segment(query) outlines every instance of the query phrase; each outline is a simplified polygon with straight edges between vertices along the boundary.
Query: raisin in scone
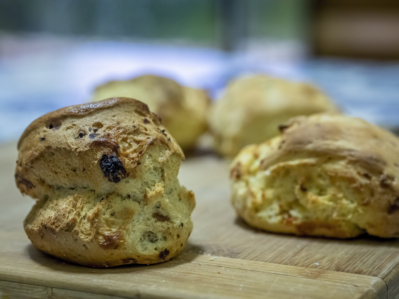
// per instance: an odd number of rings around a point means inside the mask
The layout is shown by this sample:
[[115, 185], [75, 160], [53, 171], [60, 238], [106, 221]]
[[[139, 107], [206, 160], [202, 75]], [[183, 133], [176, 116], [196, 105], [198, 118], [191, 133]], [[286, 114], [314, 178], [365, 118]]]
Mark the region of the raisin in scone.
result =
[[325, 112], [338, 112], [337, 107], [317, 88], [309, 84], [292, 82], [264, 75], [254, 75], [256, 76], [243, 77], [233, 80], [228, 86], [223, 97], [215, 102], [210, 114], [210, 130], [213, 136], [215, 150], [224, 156], [232, 158], [244, 147], [248, 145], [260, 143], [278, 135], [278, 125], [287, 121], [292, 117]]
[[150, 112], [146, 104], [128, 98], [113, 98], [98, 102], [67, 107], [47, 114], [37, 119], [25, 130], [18, 144], [19, 153], [15, 176], [17, 185], [21, 192], [38, 200], [24, 222], [24, 228], [31, 242], [39, 249], [64, 260], [92, 267], [109, 267], [127, 264], [150, 264], [166, 261], [177, 255], [185, 246], [193, 227], [190, 216], [195, 204], [194, 194], [180, 185], [177, 177], [184, 154], [174, 139], [163, 126], [156, 115]]
[[191, 150], [195, 145], [198, 139], [207, 129], [207, 121], [208, 109], [210, 105], [210, 100], [205, 90], [195, 89], [180, 85], [175, 81], [169, 78], [151, 75], [143, 75], [130, 80], [120, 81], [111, 81], [97, 87], [94, 92], [93, 101], [103, 100], [107, 98], [120, 96], [134, 98], [146, 103], [153, 112], [160, 116], [164, 125], [174, 137], [184, 151]]
[[354, 237], [365, 233], [384, 238], [399, 237], [399, 139], [389, 132], [358, 118], [336, 115], [316, 115], [308, 117], [297, 117], [290, 120], [287, 124], [280, 126], [281, 135], [259, 145], [249, 146], [242, 150], [232, 163], [230, 175], [231, 181], [231, 201], [238, 215], [251, 225], [268, 231], [301, 235], [347, 238]]

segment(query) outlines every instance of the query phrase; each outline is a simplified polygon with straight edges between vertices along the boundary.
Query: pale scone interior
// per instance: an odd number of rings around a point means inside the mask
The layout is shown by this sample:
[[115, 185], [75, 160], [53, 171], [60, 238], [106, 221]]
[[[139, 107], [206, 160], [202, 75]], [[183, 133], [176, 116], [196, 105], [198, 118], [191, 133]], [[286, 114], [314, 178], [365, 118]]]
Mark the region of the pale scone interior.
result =
[[[303, 125], [304, 132], [294, 128], [288, 134], [277, 137], [259, 145], [247, 146], [233, 161], [231, 171], [231, 201], [239, 216], [255, 227], [274, 232], [343, 238], [353, 237], [366, 233], [382, 237], [399, 237], [399, 220], [396, 213], [399, 209], [399, 194], [395, 177], [394, 163], [385, 169], [380, 169], [380, 160], [389, 161], [389, 154], [395, 148], [390, 144], [384, 150], [384, 142], [399, 144], [393, 135], [359, 120], [341, 116], [319, 116], [312, 117], [309, 125]], [[370, 146], [364, 147], [364, 154], [360, 143], [356, 144], [356, 140], [336, 139], [337, 135], [318, 140], [314, 130], [327, 134], [336, 119], [338, 129], [344, 128], [351, 121], [358, 125], [371, 130], [367, 133], [381, 142], [381, 151], [388, 151], [381, 156], [370, 151]], [[366, 137], [359, 129], [359, 138]], [[330, 123], [323, 127], [323, 119]], [[352, 134], [357, 130], [352, 128]], [[304, 138], [307, 133], [310, 138]]]

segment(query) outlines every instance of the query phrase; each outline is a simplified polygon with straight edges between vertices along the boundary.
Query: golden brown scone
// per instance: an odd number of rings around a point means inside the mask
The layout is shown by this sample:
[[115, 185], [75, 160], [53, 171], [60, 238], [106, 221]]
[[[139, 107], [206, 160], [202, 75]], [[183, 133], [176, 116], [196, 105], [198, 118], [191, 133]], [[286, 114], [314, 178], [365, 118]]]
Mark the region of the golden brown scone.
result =
[[112, 97], [119, 96], [135, 98], [147, 104], [152, 111], [161, 117], [163, 123], [184, 151], [192, 149], [195, 145], [198, 139], [207, 129], [207, 118], [210, 101], [206, 91], [182, 86], [173, 80], [168, 78], [151, 75], [143, 75], [130, 80], [122, 81], [112, 81], [97, 87], [94, 92], [93, 101], [97, 101]]
[[113, 98], [98, 102], [67, 107], [47, 114], [37, 119], [25, 130], [18, 144], [19, 153], [15, 176], [17, 185], [21, 192], [35, 198], [37, 202], [25, 220], [24, 227], [29, 238], [36, 247], [47, 253], [68, 261], [92, 267], [109, 267], [132, 263], [145, 264], [157, 263], [169, 260], [183, 249], [193, 228], [190, 215], [195, 205], [194, 193], [180, 186], [177, 177], [181, 161], [185, 158], [179, 146], [160, 122], [157, 116], [149, 111], [147, 105], [129, 98]]
[[272, 232], [340, 238], [351, 238], [365, 233], [384, 238], [399, 237], [399, 139], [390, 133], [361, 119], [337, 115], [319, 115], [292, 118], [286, 125], [280, 126], [281, 135], [261, 144], [249, 146], [242, 150], [232, 163], [230, 175], [231, 181], [231, 201], [238, 215], [252, 226]]
[[227, 88], [223, 97], [214, 104], [209, 120], [210, 124], [210, 130], [214, 138], [214, 148], [222, 155], [232, 158], [244, 147], [250, 144], [256, 144], [267, 140], [278, 135], [277, 125], [285, 122], [292, 117], [302, 115], [309, 115], [324, 112], [338, 112], [337, 108], [321, 91], [309, 84], [291, 82], [281, 79], [275, 78], [265, 75], [258, 75], [254, 76], [238, 78], [230, 83]]

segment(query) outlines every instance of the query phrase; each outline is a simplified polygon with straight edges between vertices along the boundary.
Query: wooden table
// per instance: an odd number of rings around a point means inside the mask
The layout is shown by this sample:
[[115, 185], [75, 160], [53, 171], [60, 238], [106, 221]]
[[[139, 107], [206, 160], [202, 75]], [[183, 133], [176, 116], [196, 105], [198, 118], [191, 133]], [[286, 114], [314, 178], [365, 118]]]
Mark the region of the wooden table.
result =
[[22, 223], [34, 201], [27, 197], [23, 198], [15, 186], [13, 176], [16, 157], [16, 143], [0, 144], [0, 292], [3, 298], [194, 298], [392, 298], [399, 297], [399, 241], [366, 237], [343, 241], [318, 238], [306, 238], [266, 233], [252, 229], [237, 218], [229, 202], [227, 163], [211, 155], [189, 158], [182, 165], [180, 176], [181, 182], [196, 193], [197, 206], [193, 213], [194, 229], [186, 250], [175, 259], [166, 263], [149, 266], [126, 266], [108, 269], [92, 269], [67, 263], [40, 252], [31, 245], [22, 228]]

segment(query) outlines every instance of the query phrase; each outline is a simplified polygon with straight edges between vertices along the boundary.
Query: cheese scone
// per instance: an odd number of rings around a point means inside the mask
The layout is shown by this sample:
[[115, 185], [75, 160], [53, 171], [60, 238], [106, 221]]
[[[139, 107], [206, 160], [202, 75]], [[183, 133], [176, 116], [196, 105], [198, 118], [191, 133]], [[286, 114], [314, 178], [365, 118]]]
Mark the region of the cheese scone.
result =
[[210, 131], [213, 136], [215, 150], [224, 156], [232, 158], [244, 147], [248, 145], [263, 142], [273, 137], [278, 135], [277, 125], [285, 122], [293, 116], [308, 115], [325, 112], [338, 112], [337, 107], [319, 90], [313, 86], [305, 83], [296, 83], [264, 75], [255, 75], [257, 76], [244, 77], [233, 80], [228, 86], [223, 97], [215, 102], [211, 111], [209, 121]]
[[16, 183], [21, 192], [38, 200], [24, 222], [24, 228], [33, 245], [47, 253], [67, 261], [93, 267], [108, 267], [130, 264], [150, 264], [166, 261], [177, 255], [185, 246], [193, 227], [190, 216], [195, 204], [194, 194], [180, 185], [177, 177], [184, 154], [174, 139], [144, 103], [128, 98], [112, 98], [99, 102], [67, 107], [47, 114], [37, 119], [25, 130], [18, 144], [19, 153], [15, 175]]
[[143, 102], [149, 106], [150, 110], [160, 116], [164, 125], [173, 136], [184, 151], [191, 150], [195, 145], [198, 139], [207, 129], [207, 117], [210, 100], [206, 91], [183, 86], [171, 79], [163, 77], [151, 75], [143, 75], [130, 80], [120, 81], [112, 81], [99, 86], [95, 89], [92, 101], [97, 101], [112, 97], [127, 97], [134, 98]]
[[280, 136], [258, 145], [251, 145], [242, 150], [232, 163], [230, 172], [231, 184], [231, 201], [238, 215], [252, 226], [272, 232], [314, 236], [322, 236], [338, 238], [351, 238], [365, 233], [384, 238], [399, 237], [399, 140], [395, 135], [361, 119], [338, 115], [326, 115], [321, 114], [308, 117], [297, 117], [290, 120], [287, 124], [280, 126]]

